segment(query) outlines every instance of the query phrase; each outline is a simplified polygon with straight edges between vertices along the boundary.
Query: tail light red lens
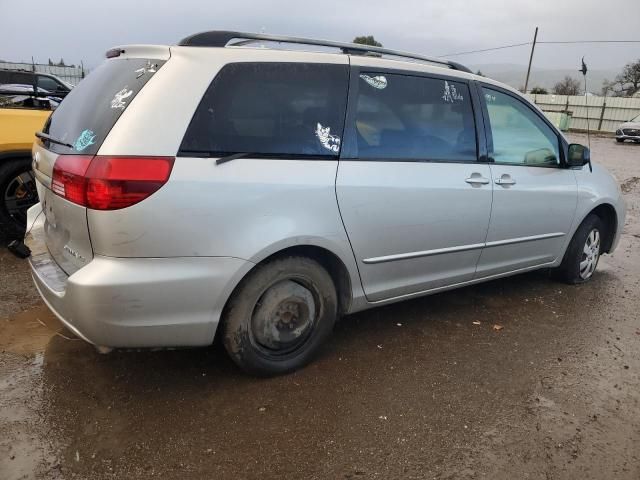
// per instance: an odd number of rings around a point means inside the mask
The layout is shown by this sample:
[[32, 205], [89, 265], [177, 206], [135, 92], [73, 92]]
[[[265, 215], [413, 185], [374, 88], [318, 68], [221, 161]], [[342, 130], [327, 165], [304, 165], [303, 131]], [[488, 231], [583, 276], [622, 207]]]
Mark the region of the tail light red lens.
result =
[[86, 179], [85, 174], [88, 167], [92, 160], [93, 156], [67, 155], [62, 155], [57, 158], [53, 168], [52, 185], [53, 192], [66, 199], [74, 203], [86, 206], [85, 196], [86, 188]]
[[57, 158], [53, 169], [52, 190], [57, 194], [72, 202], [95, 210], [114, 210], [131, 206], [147, 198], [159, 189], [168, 181], [174, 162], [174, 157], [127, 157], [62, 155]]

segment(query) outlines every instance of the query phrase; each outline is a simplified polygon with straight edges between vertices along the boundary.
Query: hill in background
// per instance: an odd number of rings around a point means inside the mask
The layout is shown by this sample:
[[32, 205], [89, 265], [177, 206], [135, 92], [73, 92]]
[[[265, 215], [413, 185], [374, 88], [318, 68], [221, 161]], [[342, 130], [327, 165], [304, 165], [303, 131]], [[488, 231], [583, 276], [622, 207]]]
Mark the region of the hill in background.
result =
[[[479, 70], [486, 76], [507, 84], [518, 90], [524, 86], [527, 66], [516, 64], [481, 64], [468, 66], [474, 72]], [[548, 69], [532, 67], [528, 88], [538, 87], [542, 87], [546, 89], [551, 93], [553, 86], [567, 75], [582, 81], [582, 75], [578, 70], [578, 66], [573, 69]], [[620, 72], [615, 70], [593, 70], [589, 69], [587, 74], [588, 90], [592, 93], [600, 95], [602, 86], [605, 79], [611, 80]]]

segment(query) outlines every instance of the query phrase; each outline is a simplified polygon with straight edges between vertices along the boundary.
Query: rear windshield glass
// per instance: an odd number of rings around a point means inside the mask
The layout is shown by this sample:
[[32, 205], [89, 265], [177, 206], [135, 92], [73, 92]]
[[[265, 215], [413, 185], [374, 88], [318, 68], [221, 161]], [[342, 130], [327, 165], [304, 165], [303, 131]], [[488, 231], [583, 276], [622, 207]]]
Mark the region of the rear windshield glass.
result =
[[333, 158], [339, 155], [344, 122], [348, 85], [348, 70], [346, 65], [291, 63], [238, 63], [225, 66], [211, 84], [196, 111], [181, 145], [180, 154], [187, 156], [222, 156], [235, 153], [249, 153], [266, 157], [308, 157]]
[[73, 145], [73, 148], [45, 141], [45, 146], [54, 152], [68, 154], [76, 153], [89, 154], [96, 154], [107, 135], [122, 113], [141, 89], [165, 62], [154, 59], [132, 58], [109, 59], [94, 70], [73, 89], [53, 113], [45, 126], [44, 131], [57, 140]]

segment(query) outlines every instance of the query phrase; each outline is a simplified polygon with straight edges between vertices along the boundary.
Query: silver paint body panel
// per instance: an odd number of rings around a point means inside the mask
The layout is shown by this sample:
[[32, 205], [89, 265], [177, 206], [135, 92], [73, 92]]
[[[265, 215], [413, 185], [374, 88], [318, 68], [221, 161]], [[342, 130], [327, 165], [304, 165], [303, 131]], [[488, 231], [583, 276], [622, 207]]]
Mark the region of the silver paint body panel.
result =
[[359, 268], [367, 299], [375, 301], [472, 279], [487, 234], [492, 198], [491, 185], [472, 186], [464, 181], [475, 172], [491, 179], [489, 165], [478, 164], [413, 162], [358, 161], [341, 161], [336, 182], [336, 190], [342, 216]]
[[[573, 222], [577, 199], [577, 189], [574, 171], [569, 169], [493, 164], [491, 168], [493, 180], [499, 178], [503, 175], [509, 175], [516, 183], [507, 187], [493, 183], [493, 203], [486, 247], [483, 251], [477, 267], [477, 277], [487, 276], [555, 261], [563, 253], [564, 237], [569, 231]], [[512, 240], [528, 236], [532, 240], [525, 242], [516, 242]]]

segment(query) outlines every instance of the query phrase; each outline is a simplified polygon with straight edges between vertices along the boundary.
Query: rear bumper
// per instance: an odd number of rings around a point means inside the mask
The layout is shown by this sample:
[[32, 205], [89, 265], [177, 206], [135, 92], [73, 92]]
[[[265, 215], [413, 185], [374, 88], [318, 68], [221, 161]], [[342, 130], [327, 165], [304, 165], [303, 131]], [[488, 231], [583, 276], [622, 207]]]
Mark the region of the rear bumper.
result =
[[225, 303], [237, 283], [254, 264], [241, 259], [226, 257], [138, 258], [120, 258], [97, 256], [84, 267], [69, 276], [61, 270], [49, 254], [44, 243], [43, 214], [35, 219], [24, 241], [32, 251], [30, 262], [34, 282], [44, 301], [62, 322], [78, 336], [95, 345], [109, 347], [157, 347], [202, 346], [211, 344]]

